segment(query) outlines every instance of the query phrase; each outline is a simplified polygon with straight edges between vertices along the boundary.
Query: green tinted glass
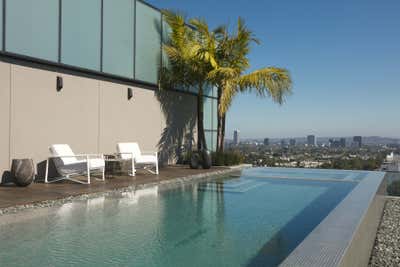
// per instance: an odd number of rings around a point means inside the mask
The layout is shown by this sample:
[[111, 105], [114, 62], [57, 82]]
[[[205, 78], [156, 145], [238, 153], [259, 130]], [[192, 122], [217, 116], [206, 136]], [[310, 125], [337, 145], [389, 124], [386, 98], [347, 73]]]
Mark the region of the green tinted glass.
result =
[[101, 36], [101, 0], [64, 0], [62, 3], [62, 55], [61, 59], [62, 63], [94, 70], [100, 70], [100, 42]]
[[59, 1], [51, 0], [14, 0], [7, 1], [6, 10], [7, 17], [6, 26], [6, 51], [51, 61], [58, 61], [58, 40], [59, 18]]
[[134, 48], [134, 11], [135, 5], [134, 0], [104, 0], [103, 13], [104, 11], [103, 24], [103, 72], [104, 72], [130, 78], [133, 78], [134, 70], [134, 54], [133, 56]]
[[0, 0], [0, 49], [3, 49], [3, 14], [2, 9], [3, 11], [3, 0]]
[[161, 58], [160, 60], [161, 46], [161, 16], [160, 12], [152, 8], [147, 5], [137, 1], [136, 8], [136, 36], [135, 75], [135, 79], [155, 84], [158, 84], [158, 77]]

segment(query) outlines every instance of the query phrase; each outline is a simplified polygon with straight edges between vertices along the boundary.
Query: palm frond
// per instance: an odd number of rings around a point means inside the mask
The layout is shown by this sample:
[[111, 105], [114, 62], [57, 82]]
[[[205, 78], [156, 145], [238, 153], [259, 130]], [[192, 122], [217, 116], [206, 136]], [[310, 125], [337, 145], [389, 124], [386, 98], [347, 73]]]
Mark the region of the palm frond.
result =
[[239, 78], [237, 83], [240, 91], [250, 91], [255, 90], [258, 95], [262, 97], [269, 96], [276, 102], [279, 104], [283, 104], [287, 96], [291, 94], [292, 83], [289, 72], [285, 69], [273, 67], [264, 68], [242, 76]]
[[218, 110], [219, 116], [223, 116], [227, 112], [231, 105], [235, 95], [237, 94], [237, 88], [234, 83], [233, 83], [230, 81], [225, 81], [223, 85], [224, 89], [222, 92], [222, 93]]

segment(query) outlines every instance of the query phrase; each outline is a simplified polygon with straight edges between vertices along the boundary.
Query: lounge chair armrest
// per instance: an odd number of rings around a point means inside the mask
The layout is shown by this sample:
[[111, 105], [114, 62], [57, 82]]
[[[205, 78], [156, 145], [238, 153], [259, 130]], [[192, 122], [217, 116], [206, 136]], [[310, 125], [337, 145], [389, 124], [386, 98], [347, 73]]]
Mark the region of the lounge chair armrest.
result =
[[114, 154], [116, 156], [126, 155], [130, 155], [133, 156], [133, 153], [125, 152], [119, 152]]
[[104, 157], [104, 154], [78, 154], [74, 156], [79, 157], [89, 157], [87, 156], [92, 157]]
[[143, 156], [144, 155], [148, 154], [146, 155], [153, 154], [158, 154], [158, 152], [156, 151], [142, 151]]
[[49, 156], [48, 159], [57, 158], [87, 158], [87, 157], [91, 158], [95, 157], [102, 158], [105, 156], [102, 154], [78, 154], [76, 155], [63, 155], [53, 156]]
[[70, 155], [66, 156], [61, 155], [59, 156], [48, 156], [48, 159], [61, 158], [75, 158], [78, 156], [74, 155]]

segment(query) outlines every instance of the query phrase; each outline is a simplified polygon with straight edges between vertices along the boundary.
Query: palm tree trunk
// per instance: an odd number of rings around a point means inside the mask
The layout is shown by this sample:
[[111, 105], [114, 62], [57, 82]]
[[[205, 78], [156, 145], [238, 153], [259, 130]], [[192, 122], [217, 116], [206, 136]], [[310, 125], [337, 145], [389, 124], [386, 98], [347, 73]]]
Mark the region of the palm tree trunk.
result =
[[198, 141], [197, 143], [199, 153], [202, 149], [207, 150], [207, 146], [205, 138], [204, 125], [204, 114], [203, 95], [203, 90], [201, 84], [199, 87], [199, 91], [197, 99], [197, 104], [198, 110], [197, 115], [198, 127], [197, 136]]
[[218, 103], [217, 122], [218, 120], [217, 129], [217, 152], [219, 152], [220, 153], [224, 151], [224, 145], [225, 127], [225, 115], [220, 115], [220, 111], [219, 113], [221, 102], [222, 90], [219, 86], [218, 88]]
[[226, 122], [226, 117], [225, 113], [222, 117], [221, 136], [220, 144], [221, 150], [221, 152], [224, 152], [224, 147], [225, 141], [224, 143], [225, 137], [225, 132], [226, 126], [225, 128]]

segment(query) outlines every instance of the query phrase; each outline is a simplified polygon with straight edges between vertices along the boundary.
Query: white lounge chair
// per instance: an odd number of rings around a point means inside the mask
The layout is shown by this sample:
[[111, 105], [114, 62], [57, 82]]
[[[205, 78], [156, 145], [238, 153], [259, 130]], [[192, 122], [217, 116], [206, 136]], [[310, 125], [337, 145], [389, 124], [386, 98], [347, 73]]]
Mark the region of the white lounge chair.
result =
[[[136, 171], [135, 166], [140, 165], [144, 166], [144, 169], [154, 174], [159, 174], [158, 161], [158, 152], [149, 152], [149, 154], [143, 155], [137, 143], [117, 143], [117, 151], [120, 157], [125, 160], [132, 160], [132, 175], [134, 176]], [[149, 167], [154, 167], [155, 170], [150, 169]]]
[[[103, 154], [74, 154], [72, 150], [69, 145], [65, 144], [56, 144], [49, 147], [49, 149], [51, 156], [47, 159], [46, 164], [45, 183], [49, 183], [56, 182], [62, 180], [68, 180], [79, 183], [84, 184], [90, 184], [91, 180], [91, 173], [94, 172], [101, 173], [103, 182], [105, 179], [105, 162]], [[49, 160], [52, 159], [57, 170], [59, 174], [63, 176], [59, 178], [53, 179], [50, 182], [48, 179]], [[71, 178], [73, 176], [77, 176], [80, 175], [86, 175], [87, 179], [86, 182]]]

